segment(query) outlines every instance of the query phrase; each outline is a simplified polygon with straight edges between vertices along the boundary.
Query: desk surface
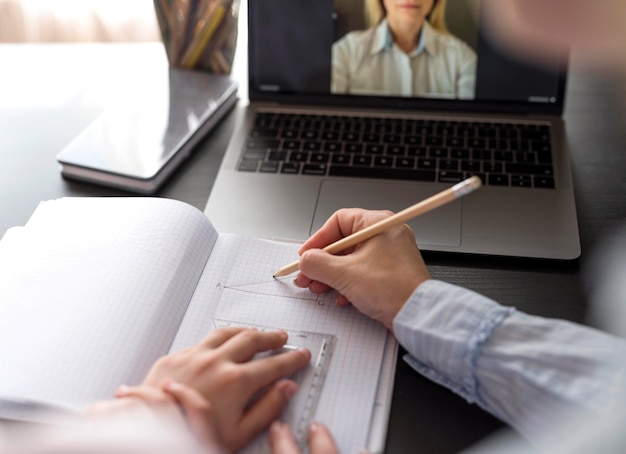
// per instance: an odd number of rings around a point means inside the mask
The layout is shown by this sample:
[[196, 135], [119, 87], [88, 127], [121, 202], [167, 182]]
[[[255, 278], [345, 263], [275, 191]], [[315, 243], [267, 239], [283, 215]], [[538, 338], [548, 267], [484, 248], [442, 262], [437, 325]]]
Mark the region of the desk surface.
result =
[[[166, 65], [160, 44], [0, 45], [0, 158], [0, 236], [8, 227], [24, 224], [40, 201], [65, 196], [125, 196], [129, 193], [62, 179], [55, 157], [62, 147], [85, 127], [106, 107], [108, 90], [121, 80], [125, 72], [155, 64]], [[581, 259], [572, 263], [564, 263], [433, 253], [424, 256], [434, 277], [475, 290], [505, 304], [530, 313], [590, 324], [583, 276], [590, 253], [608, 232], [626, 218], [626, 150], [625, 108], [626, 99], [616, 81], [573, 73], [569, 84], [565, 118], [571, 151], [582, 247]], [[420, 451], [434, 453], [457, 452], [504, 426], [475, 405], [470, 405], [447, 390], [430, 382], [399, 361], [396, 376], [386, 451], [391, 453]], [[238, 107], [222, 121], [219, 127], [204, 139], [178, 172], [167, 182], [157, 195], [183, 200], [203, 210], [233, 127], [242, 110]]]

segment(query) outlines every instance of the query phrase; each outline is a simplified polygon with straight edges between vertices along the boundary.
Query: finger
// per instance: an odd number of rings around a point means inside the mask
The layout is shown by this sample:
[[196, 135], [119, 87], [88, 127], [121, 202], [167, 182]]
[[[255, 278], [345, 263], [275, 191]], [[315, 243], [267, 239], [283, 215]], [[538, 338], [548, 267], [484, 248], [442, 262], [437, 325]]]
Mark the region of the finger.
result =
[[92, 404], [83, 411], [83, 416], [87, 418], [94, 419], [99, 417], [106, 416], [116, 415], [122, 413], [126, 410], [124, 406], [120, 405], [119, 401], [113, 400], [109, 400], [105, 401], [99, 401]]
[[311, 354], [309, 350], [305, 349], [298, 349], [298, 350], [281, 353], [249, 362], [241, 366], [249, 378], [249, 382], [255, 387], [250, 391], [253, 393], [274, 382], [280, 379], [291, 375], [309, 364], [311, 359]]
[[309, 289], [312, 293], [317, 294], [322, 294], [327, 292], [331, 290], [331, 287], [321, 282], [317, 281], [312, 281], [310, 285], [309, 284]]
[[277, 421], [276, 421], [270, 426], [269, 439], [270, 447], [272, 454], [301, 454], [293, 435], [287, 424]]
[[351, 304], [347, 297], [346, 298], [343, 294], [339, 294], [336, 299], [336, 304], [339, 306], [347, 306]]
[[327, 427], [320, 423], [315, 422], [311, 424], [309, 431], [309, 436], [308, 441], [310, 450], [310, 454], [338, 454], [338, 450], [331, 434]]
[[117, 399], [113, 402], [119, 402], [122, 406], [123, 411], [127, 413], [131, 412], [135, 415], [143, 418], [150, 417], [159, 417], [155, 412], [159, 412], [160, 417], [169, 416], [180, 418], [182, 416], [179, 408], [173, 398], [160, 389], [146, 385], [133, 387], [125, 386], [120, 386], [114, 395]]
[[294, 285], [301, 288], [308, 288], [312, 281], [312, 280], [305, 275], [301, 273], [300, 273], [295, 277], [294, 281]]
[[392, 215], [393, 212], [385, 210], [367, 210], [355, 208], [341, 209], [333, 214], [318, 231], [313, 234], [300, 248], [298, 252], [301, 256], [304, 251], [315, 248], [320, 249], [351, 234]]
[[323, 226], [308, 239], [300, 248], [298, 252], [300, 255], [305, 251], [311, 249], [321, 249], [357, 231], [383, 217], [382, 212], [365, 210], [356, 208], [350, 208], [348, 209], [341, 209], [337, 211], [325, 222]]
[[163, 387], [164, 391], [173, 397], [183, 410], [185, 414], [187, 424], [191, 431], [202, 444], [207, 447], [212, 447], [216, 446], [217, 442], [215, 435], [217, 431], [215, 417], [210, 402], [200, 393], [196, 390], [181, 383], [169, 381]]
[[225, 327], [217, 329], [209, 333], [200, 343], [203, 347], [211, 349], [213, 348], [217, 348], [230, 339], [246, 329], [243, 327], [234, 326], [230, 327]]
[[151, 386], [142, 386], [130, 387], [122, 385], [116, 390], [115, 397], [118, 398], [136, 398], [141, 400], [150, 405], [157, 405], [170, 402], [172, 400], [159, 389]]
[[311, 249], [303, 253], [300, 260], [300, 266], [302, 273], [309, 277], [312, 281], [316, 281], [324, 284], [332, 288], [340, 290], [338, 287], [341, 283], [345, 282], [344, 275], [346, 271], [352, 269], [349, 265], [352, 260], [351, 256], [335, 256], [318, 249]]
[[235, 362], [243, 362], [248, 361], [254, 357], [257, 353], [281, 348], [287, 342], [288, 334], [284, 331], [259, 331], [255, 329], [247, 329], [232, 337], [221, 346], [220, 350], [225, 356]]
[[267, 427], [270, 423], [278, 418], [285, 407], [297, 391], [297, 384], [290, 380], [281, 380], [273, 385], [248, 408], [241, 421], [240, 426], [240, 432], [246, 436], [253, 436]]

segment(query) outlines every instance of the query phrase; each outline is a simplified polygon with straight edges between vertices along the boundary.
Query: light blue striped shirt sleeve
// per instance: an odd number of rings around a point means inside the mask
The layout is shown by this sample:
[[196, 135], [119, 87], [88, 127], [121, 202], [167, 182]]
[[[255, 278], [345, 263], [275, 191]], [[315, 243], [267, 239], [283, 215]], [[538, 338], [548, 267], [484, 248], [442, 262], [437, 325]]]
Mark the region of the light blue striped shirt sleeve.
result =
[[551, 435], [547, 429], [561, 426], [564, 416], [589, 411], [596, 415], [611, 410], [611, 405], [619, 394], [625, 376], [626, 340], [586, 327], [565, 321], [531, 316], [503, 306], [488, 298], [464, 288], [430, 279], [419, 286], [394, 320], [394, 333], [399, 342], [410, 353], [403, 358], [418, 372], [464, 397], [468, 402], [477, 404], [511, 426], [530, 441], [539, 443]]

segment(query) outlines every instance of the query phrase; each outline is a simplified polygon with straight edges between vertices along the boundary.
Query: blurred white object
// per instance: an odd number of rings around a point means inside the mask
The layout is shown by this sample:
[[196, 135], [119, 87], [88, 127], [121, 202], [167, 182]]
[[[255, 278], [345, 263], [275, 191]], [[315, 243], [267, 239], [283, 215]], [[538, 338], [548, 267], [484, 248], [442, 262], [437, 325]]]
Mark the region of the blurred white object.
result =
[[0, 0], [0, 42], [116, 42], [161, 41], [152, 0]]

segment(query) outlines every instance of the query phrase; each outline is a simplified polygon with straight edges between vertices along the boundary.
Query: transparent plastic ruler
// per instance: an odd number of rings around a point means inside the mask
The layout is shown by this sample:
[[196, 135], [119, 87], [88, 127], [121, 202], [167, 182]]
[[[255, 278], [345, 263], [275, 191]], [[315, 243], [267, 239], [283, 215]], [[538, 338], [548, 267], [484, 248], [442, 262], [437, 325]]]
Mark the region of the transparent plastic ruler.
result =
[[[288, 333], [288, 339], [286, 348], [269, 353], [274, 354], [293, 348], [307, 348], [311, 353], [311, 361], [308, 367], [303, 368], [289, 378], [295, 381], [298, 385], [298, 391], [284, 411], [281, 418], [291, 429], [301, 449], [305, 451], [309, 425], [314, 417], [327, 373], [329, 369], [336, 341], [336, 336], [331, 334], [290, 330], [281, 328], [256, 325], [218, 319], [214, 319], [216, 328], [231, 326], [240, 326], [272, 331], [282, 329]], [[256, 356], [267, 356], [267, 353]]]

